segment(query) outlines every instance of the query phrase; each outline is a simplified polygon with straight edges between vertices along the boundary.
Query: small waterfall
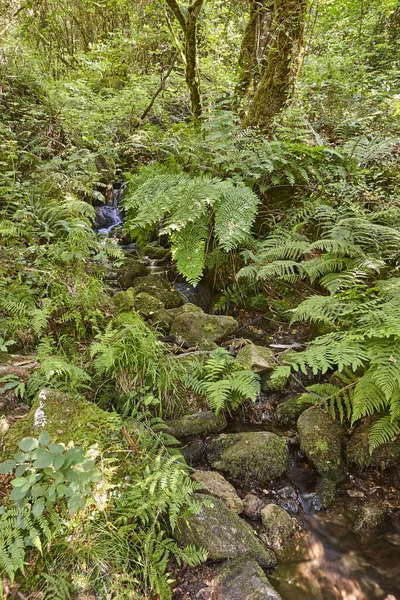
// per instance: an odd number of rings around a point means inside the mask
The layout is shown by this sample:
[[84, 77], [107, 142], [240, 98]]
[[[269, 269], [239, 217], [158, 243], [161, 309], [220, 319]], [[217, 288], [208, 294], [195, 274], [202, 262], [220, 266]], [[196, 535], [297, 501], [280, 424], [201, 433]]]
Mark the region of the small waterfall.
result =
[[112, 197], [112, 203], [101, 206], [96, 209], [95, 229], [99, 234], [108, 235], [112, 230], [123, 222], [120, 209], [120, 201], [126, 188], [126, 184], [124, 183], [118, 188], [113, 190]]

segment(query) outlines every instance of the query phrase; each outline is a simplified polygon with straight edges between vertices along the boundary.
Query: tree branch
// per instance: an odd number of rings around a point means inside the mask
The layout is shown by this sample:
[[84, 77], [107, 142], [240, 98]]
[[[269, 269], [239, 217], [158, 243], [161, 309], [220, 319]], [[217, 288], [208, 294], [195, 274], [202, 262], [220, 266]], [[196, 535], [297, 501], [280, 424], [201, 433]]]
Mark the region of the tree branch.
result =
[[168, 5], [170, 9], [179, 23], [181, 27], [184, 32], [186, 31], [186, 20], [185, 16], [178, 3], [177, 0], [165, 0], [165, 1]]
[[154, 104], [158, 96], [164, 88], [166, 82], [172, 71], [175, 64], [178, 53], [177, 49], [174, 54], [170, 65], [165, 75], [161, 79], [160, 83], [157, 89], [153, 95], [151, 100], [149, 104], [139, 119], [138, 127], [142, 123], [150, 111]]

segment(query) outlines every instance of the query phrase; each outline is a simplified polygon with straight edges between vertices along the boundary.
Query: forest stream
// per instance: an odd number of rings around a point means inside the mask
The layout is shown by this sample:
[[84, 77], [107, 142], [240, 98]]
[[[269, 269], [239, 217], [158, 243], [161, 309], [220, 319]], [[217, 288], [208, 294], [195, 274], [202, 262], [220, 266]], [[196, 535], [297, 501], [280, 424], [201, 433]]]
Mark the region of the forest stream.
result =
[[[400, 515], [398, 511], [386, 516], [372, 532], [368, 530], [370, 523], [360, 524], [355, 532], [354, 516], [357, 512], [356, 504], [366, 500], [364, 490], [374, 498], [374, 493], [379, 491], [370, 484], [349, 474], [343, 485], [338, 491], [335, 504], [326, 510], [320, 510], [315, 505], [318, 474], [300, 450], [293, 430], [286, 431], [284, 427], [276, 422], [274, 411], [268, 410], [268, 394], [262, 393], [255, 407], [248, 414], [241, 410], [229, 420], [224, 432], [233, 433], [271, 431], [287, 438], [291, 451], [292, 463], [284, 479], [271, 491], [257, 489], [260, 496], [271, 493], [273, 500], [299, 521], [304, 529], [304, 535], [287, 545], [278, 560], [278, 566], [268, 577], [283, 600], [400, 600]], [[114, 191], [112, 205], [97, 208], [97, 233], [109, 235], [122, 222], [119, 204], [125, 188], [123, 184]], [[204, 305], [203, 298], [197, 294], [195, 288], [176, 281], [176, 272], [171, 265], [165, 265], [165, 261], [143, 256], [141, 260], [152, 274], [160, 275], [171, 282], [175, 289], [189, 295], [191, 301]], [[245, 328], [244, 336], [256, 342], [268, 334], [261, 329]], [[235, 483], [243, 496], [249, 488], [248, 482], [242, 481]], [[200, 577], [197, 587], [201, 588], [198, 597], [208, 597]], [[195, 462], [199, 469], [209, 469], [207, 462]], [[283, 340], [287, 345], [289, 332], [285, 331]], [[294, 334], [289, 345], [299, 343]], [[125, 252], [137, 247], [133, 243]]]

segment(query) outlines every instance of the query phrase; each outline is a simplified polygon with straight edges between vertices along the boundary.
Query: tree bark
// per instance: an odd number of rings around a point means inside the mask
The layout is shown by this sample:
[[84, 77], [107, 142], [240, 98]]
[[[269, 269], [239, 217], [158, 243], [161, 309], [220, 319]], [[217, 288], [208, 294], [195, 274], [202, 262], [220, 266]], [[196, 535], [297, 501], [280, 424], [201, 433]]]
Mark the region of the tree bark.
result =
[[307, 0], [274, 0], [274, 13], [271, 28], [271, 37], [265, 60], [265, 69], [244, 122], [244, 126], [257, 126], [267, 130], [271, 127], [272, 121], [288, 104], [293, 95], [296, 80], [301, 64], [306, 13], [307, 7]]
[[201, 119], [202, 109], [200, 82], [197, 51], [197, 33], [198, 17], [205, 0], [195, 0], [189, 5], [186, 16], [175, 0], [165, 0], [171, 11], [180, 25], [185, 39], [185, 78], [190, 94], [192, 118], [196, 126], [199, 124]]
[[239, 59], [239, 79], [235, 91], [235, 96], [239, 99], [247, 94], [251, 95], [255, 92], [259, 61], [263, 53], [264, 45], [261, 38], [266, 35], [266, 26], [267, 16], [272, 7], [271, 0], [249, 0], [249, 17], [242, 41]]

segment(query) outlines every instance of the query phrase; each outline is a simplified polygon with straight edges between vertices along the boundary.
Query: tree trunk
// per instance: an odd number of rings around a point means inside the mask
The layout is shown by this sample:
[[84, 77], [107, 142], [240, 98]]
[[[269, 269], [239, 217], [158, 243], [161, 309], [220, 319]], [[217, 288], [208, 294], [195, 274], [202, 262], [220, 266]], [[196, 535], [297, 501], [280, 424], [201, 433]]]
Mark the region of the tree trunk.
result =
[[274, 13], [271, 28], [271, 39], [265, 60], [265, 69], [244, 122], [244, 126], [256, 126], [266, 129], [270, 128], [273, 119], [287, 106], [293, 95], [295, 82], [301, 65], [303, 41], [307, 6], [307, 0], [274, 0]]
[[197, 33], [198, 17], [205, 0], [194, 0], [187, 9], [187, 15], [185, 15], [176, 0], [165, 0], [182, 29], [185, 41], [185, 76], [190, 95], [191, 105], [191, 110], [194, 123], [198, 125], [201, 118], [202, 108], [200, 82], [197, 51]]
[[271, 0], [249, 0], [249, 16], [242, 42], [239, 59], [239, 79], [235, 91], [235, 95], [239, 99], [247, 94], [251, 95], [255, 92], [259, 62], [265, 48], [265, 42], [261, 39], [266, 36], [266, 23], [268, 14], [271, 8]]

